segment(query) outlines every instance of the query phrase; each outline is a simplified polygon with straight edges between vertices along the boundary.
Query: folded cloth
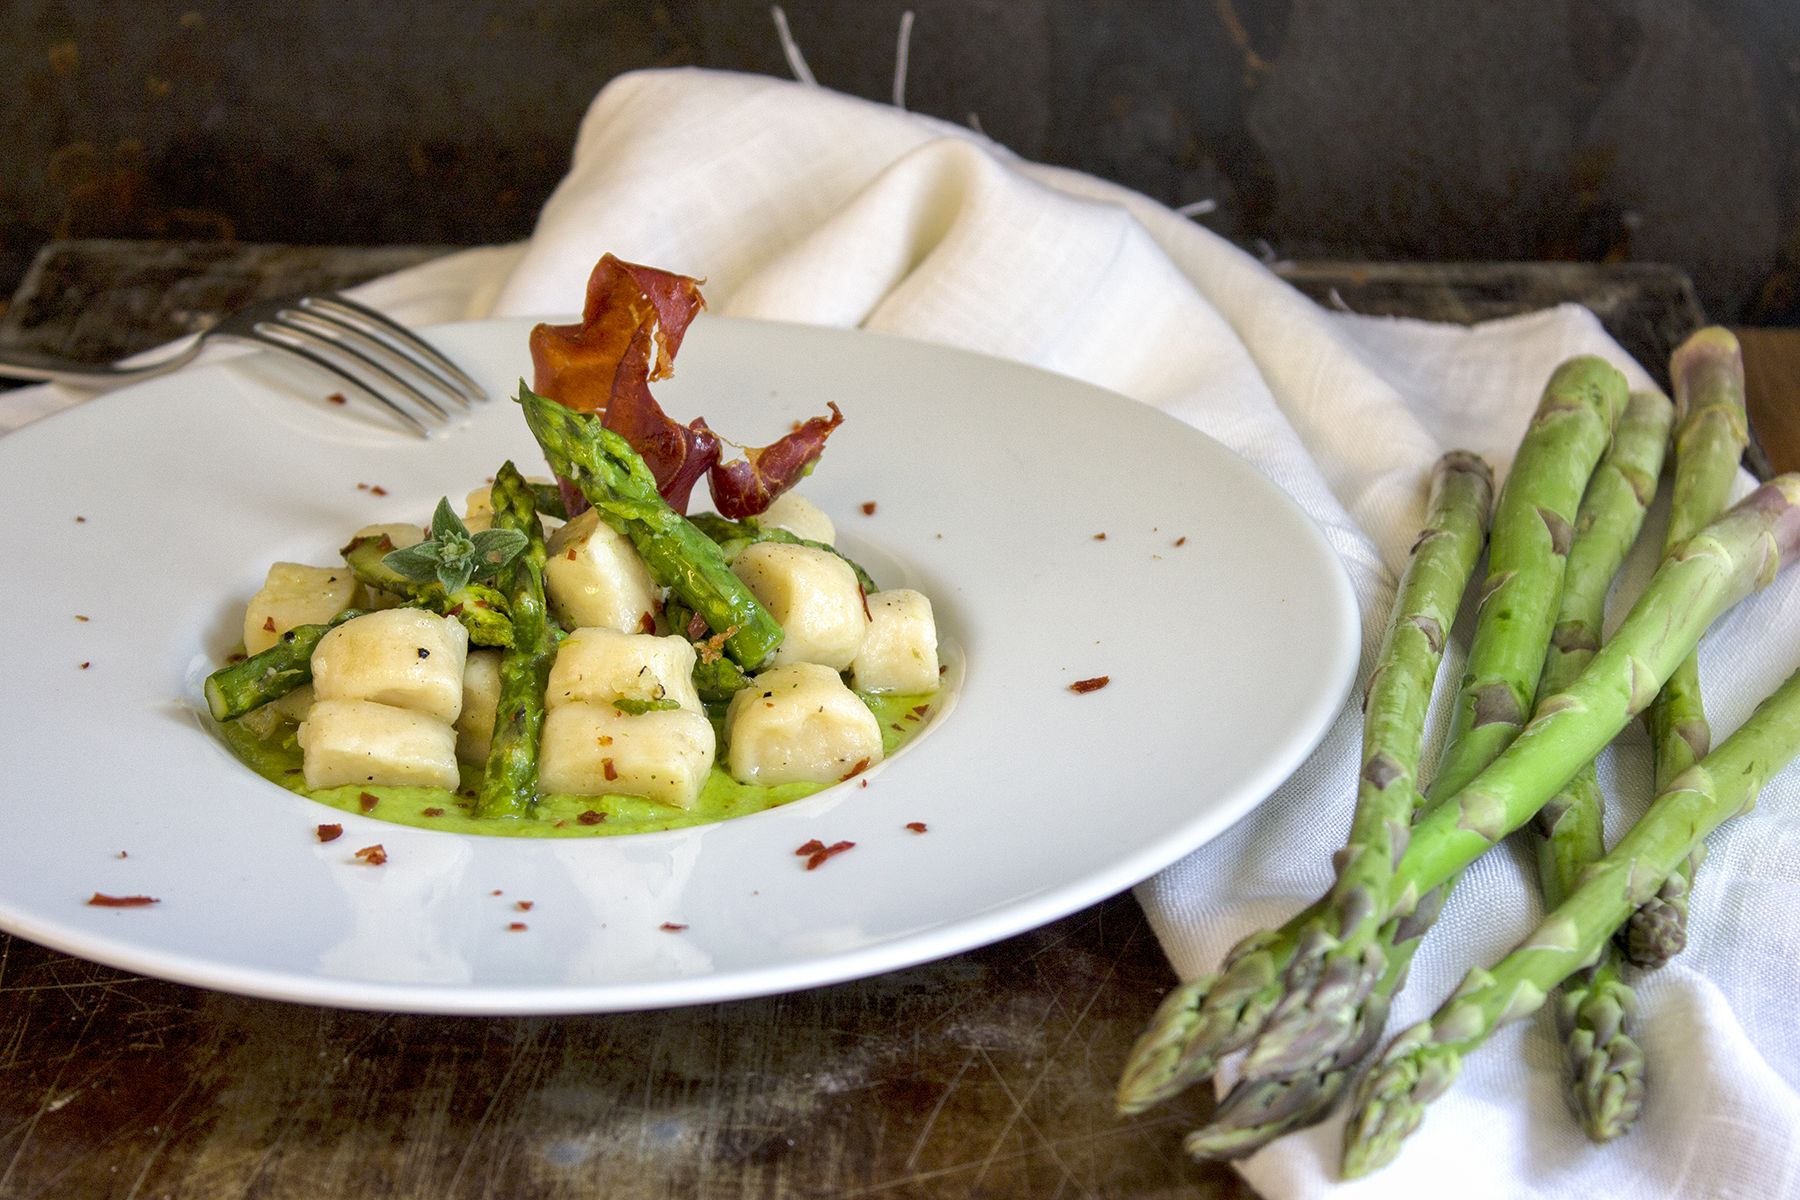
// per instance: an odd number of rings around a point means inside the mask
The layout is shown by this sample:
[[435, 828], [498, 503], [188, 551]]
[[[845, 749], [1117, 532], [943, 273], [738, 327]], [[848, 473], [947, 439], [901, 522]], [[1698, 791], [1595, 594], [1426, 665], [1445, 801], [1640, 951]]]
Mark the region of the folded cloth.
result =
[[[1163, 409], [1233, 448], [1305, 507], [1343, 561], [1362, 607], [1366, 671], [1422, 511], [1428, 470], [1443, 449], [1473, 448], [1503, 473], [1551, 369], [1578, 352], [1606, 355], [1639, 387], [1649, 380], [1582, 308], [1568, 306], [1470, 328], [1325, 312], [1223, 239], [1142, 196], [1081, 174], [1026, 162], [976, 132], [894, 109], [768, 78], [678, 69], [622, 76], [600, 93], [583, 122], [570, 168], [526, 244], [465, 254], [368, 285], [358, 294], [403, 318], [566, 313], [578, 307], [590, 266], [603, 252], [703, 277], [714, 312], [880, 330], [1017, 359], [1089, 380]], [[1341, 1120], [1280, 1141], [1241, 1165], [1248, 1180], [1268, 1197], [1441, 1195], [1448, 1181], [1459, 1197], [1800, 1196], [1800, 1033], [1791, 1014], [1800, 985], [1800, 771], [1773, 780], [1758, 810], [1721, 830], [1699, 881], [1689, 950], [1640, 986], [1650, 1091], [1640, 1129], [1607, 1149], [1590, 1147], [1562, 1108], [1558, 1052], [1545, 1019], [1515, 1024], [1476, 1055], [1394, 1166], [1352, 1187], [1334, 1184]], [[1137, 892], [1178, 973], [1207, 971], [1241, 935], [1285, 918], [1323, 890], [1352, 806], [1360, 733], [1353, 699], [1297, 774], [1234, 829], [1144, 884]], [[1432, 1010], [1470, 966], [1495, 961], [1534, 923], [1539, 911], [1528, 868], [1503, 849], [1474, 866], [1419, 956], [1394, 1015], [1394, 1030]], [[1800, 577], [1788, 576], [1726, 617], [1702, 648], [1701, 669], [1715, 725], [1722, 735], [1800, 662]], [[1612, 831], [1645, 803], [1648, 747], [1633, 728], [1602, 763], [1623, 804]], [[1642, 585], [1661, 538], [1656, 514], [1620, 593]], [[1460, 631], [1442, 675], [1455, 680], [1468, 633]], [[1440, 688], [1431, 728], [1443, 728], [1448, 689]]]

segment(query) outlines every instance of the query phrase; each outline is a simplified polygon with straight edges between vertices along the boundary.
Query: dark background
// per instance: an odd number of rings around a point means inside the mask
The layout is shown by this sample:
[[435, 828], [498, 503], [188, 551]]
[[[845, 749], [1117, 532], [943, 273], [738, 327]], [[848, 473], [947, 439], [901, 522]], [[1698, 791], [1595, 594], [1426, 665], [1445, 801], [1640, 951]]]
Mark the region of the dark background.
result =
[[[784, 11], [814, 73], [823, 85], [876, 100], [891, 96], [900, 13], [914, 10], [907, 107], [979, 127], [1024, 155], [1113, 178], [1171, 205], [1214, 200], [1200, 221], [1270, 256], [1398, 259], [1533, 259], [1670, 262], [1690, 271], [1712, 319], [1747, 324], [1800, 323], [1800, 2], [1785, 0], [797, 0]], [[789, 75], [768, 5], [752, 0], [466, 2], [462, 3], [1, 0], [0, 76], [9, 81], [0, 130], [0, 294], [11, 293], [36, 247], [52, 237], [214, 238], [309, 243], [482, 243], [522, 238], [563, 170], [581, 112], [609, 77], [637, 67], [693, 65]]]

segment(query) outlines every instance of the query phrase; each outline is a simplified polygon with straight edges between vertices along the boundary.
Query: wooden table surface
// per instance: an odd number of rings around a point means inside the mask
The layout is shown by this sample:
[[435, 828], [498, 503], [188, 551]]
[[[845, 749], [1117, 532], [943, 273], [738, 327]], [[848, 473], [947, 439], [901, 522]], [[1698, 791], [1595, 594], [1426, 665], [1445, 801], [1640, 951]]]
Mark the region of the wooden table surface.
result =
[[[784, 996], [657, 1012], [573, 1017], [457, 1018], [352, 1012], [252, 999], [127, 974], [0, 934], [0, 1197], [507, 1197], [691, 1197], [1244, 1198], [1252, 1194], [1226, 1167], [1193, 1165], [1179, 1152], [1182, 1131], [1204, 1120], [1210, 1101], [1194, 1094], [1133, 1120], [1113, 1115], [1110, 1094], [1127, 1049], [1174, 978], [1134, 900], [1125, 894], [1026, 934], [910, 970]], [[158, 342], [257, 296], [354, 281], [428, 256], [430, 248], [351, 249], [87, 242], [48, 247], [0, 322], [0, 343], [100, 359]], [[1681, 274], [1660, 268], [1295, 264], [1286, 273], [1320, 300], [1361, 310], [1467, 320], [1573, 299], [1590, 304], [1626, 346], [1653, 367], [1702, 317]], [[1784, 465], [1800, 466], [1791, 412], [1779, 427]]]

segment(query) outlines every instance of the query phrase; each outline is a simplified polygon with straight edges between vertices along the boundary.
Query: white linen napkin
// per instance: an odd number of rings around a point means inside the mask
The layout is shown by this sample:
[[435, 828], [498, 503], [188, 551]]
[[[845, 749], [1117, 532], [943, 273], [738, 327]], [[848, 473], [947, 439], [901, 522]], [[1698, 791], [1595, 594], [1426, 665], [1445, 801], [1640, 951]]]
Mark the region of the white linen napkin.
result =
[[[872, 103], [768, 78], [675, 69], [624, 76], [605, 88], [584, 119], [569, 171], [525, 245], [469, 252], [365, 286], [358, 294], [406, 320], [573, 311], [601, 252], [703, 277], [712, 311], [886, 331], [1005, 356], [1077, 376], [1157, 406], [1224, 442], [1291, 494], [1317, 522], [1346, 566], [1363, 610], [1365, 672], [1422, 511], [1427, 471], [1442, 449], [1470, 447], [1503, 472], [1550, 370], [1573, 353], [1602, 353], [1639, 385], [1649, 381], [1582, 308], [1564, 307], [1468, 329], [1323, 311], [1224, 240], [1146, 198], [1089, 177], [1024, 161], [975, 132]], [[1478, 1053], [1393, 1166], [1356, 1186], [1334, 1184], [1341, 1120], [1281, 1141], [1241, 1165], [1250, 1183], [1269, 1197], [1457, 1195], [1463, 1197], [1800, 1196], [1800, 1032], [1793, 1001], [1800, 989], [1800, 771], [1789, 769], [1769, 785], [1759, 810], [1721, 830], [1698, 882], [1691, 946], [1673, 965], [1639, 982], [1650, 1091], [1639, 1129], [1607, 1149], [1590, 1147], [1563, 1109], [1547, 1019], [1516, 1024]], [[1352, 809], [1360, 722], [1352, 700], [1299, 773], [1231, 831], [1143, 885], [1137, 892], [1176, 969], [1185, 977], [1209, 969], [1239, 936], [1287, 917], [1322, 890]], [[1432, 1010], [1471, 965], [1493, 962], [1533, 925], [1539, 910], [1529, 869], [1504, 848], [1476, 864], [1419, 955], [1390, 1030]], [[1719, 737], [1800, 662], [1800, 575], [1789, 575], [1727, 617], [1702, 647], [1702, 677]], [[1603, 763], [1629, 811], [1641, 810], [1648, 770], [1645, 740], [1634, 728]], [[1640, 586], [1654, 552], [1639, 555], [1621, 592]], [[77, 398], [42, 388], [34, 412]], [[1466, 643], [1456, 640], [1442, 677], [1455, 679]], [[1644, 547], [1660, 544], [1659, 516], [1653, 516]]]

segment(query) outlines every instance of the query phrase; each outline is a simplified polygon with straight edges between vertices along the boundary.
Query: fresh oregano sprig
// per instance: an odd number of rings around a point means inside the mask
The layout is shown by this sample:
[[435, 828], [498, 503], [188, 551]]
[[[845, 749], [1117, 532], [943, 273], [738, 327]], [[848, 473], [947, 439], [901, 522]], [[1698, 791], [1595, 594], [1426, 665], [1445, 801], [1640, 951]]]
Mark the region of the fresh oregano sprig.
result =
[[384, 556], [381, 562], [395, 572], [416, 583], [438, 582], [448, 596], [474, 582], [491, 579], [527, 548], [528, 540], [522, 532], [509, 529], [492, 529], [472, 534], [454, 511], [446, 498], [441, 498], [432, 518], [430, 537], [416, 545], [396, 550]]

